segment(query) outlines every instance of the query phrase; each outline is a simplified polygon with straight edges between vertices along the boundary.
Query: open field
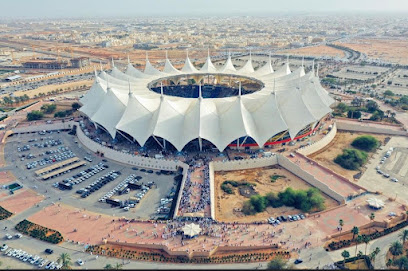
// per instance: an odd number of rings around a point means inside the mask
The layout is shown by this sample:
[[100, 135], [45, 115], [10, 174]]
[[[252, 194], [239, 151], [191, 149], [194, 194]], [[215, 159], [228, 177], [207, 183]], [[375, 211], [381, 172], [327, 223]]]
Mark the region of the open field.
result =
[[[337, 132], [336, 136], [331, 143], [324, 148], [318, 152], [308, 156], [322, 165], [351, 180], [353, 180], [353, 176], [359, 172], [358, 170], [348, 170], [343, 168], [337, 164], [333, 161], [338, 155], [342, 153], [344, 148], [351, 148], [351, 142], [356, 138], [362, 135], [366, 135], [366, 133]], [[383, 143], [384, 143], [385, 135], [370, 134]]]
[[44, 199], [44, 196], [36, 193], [35, 191], [23, 188], [14, 192], [16, 194], [8, 196], [0, 201], [1, 206], [11, 212], [16, 213], [20, 213], [29, 208], [40, 202]]
[[[223, 182], [227, 180], [240, 181], [245, 181], [256, 184], [254, 188], [257, 193], [264, 195], [269, 192], [278, 192], [282, 191], [288, 187], [292, 187], [294, 189], [308, 189], [312, 186], [285, 169], [279, 166], [270, 166], [270, 167], [254, 169], [242, 170], [223, 172], [219, 171], [215, 173], [215, 179], [214, 183], [216, 199], [216, 216], [217, 220], [229, 222], [237, 221], [240, 222], [248, 222], [265, 220], [271, 216], [275, 217], [281, 215], [288, 215], [300, 213], [301, 211], [292, 207], [288, 207], [284, 206], [279, 208], [268, 207], [266, 211], [252, 216], [245, 216], [242, 212], [234, 210], [240, 210], [244, 202], [249, 199], [239, 193], [238, 188], [233, 188], [236, 189], [234, 194], [226, 194], [220, 187]], [[324, 194], [322, 194], [326, 201], [326, 210], [338, 205], [336, 201]], [[270, 176], [276, 175], [286, 176], [283, 178], [279, 178], [273, 183]]]
[[389, 40], [367, 39], [361, 39], [352, 42], [344, 43], [339, 43], [339, 45], [348, 47], [354, 50], [367, 54], [368, 57], [373, 58], [377, 58], [395, 63], [404, 64], [404, 65], [408, 64], [408, 40]]
[[300, 48], [293, 49], [281, 51], [277, 52], [280, 53], [287, 53], [295, 55], [314, 56], [326, 56], [339, 57], [341, 58], [345, 56], [345, 53], [341, 50], [337, 49], [327, 46], [323, 45], [319, 45], [319, 46]]

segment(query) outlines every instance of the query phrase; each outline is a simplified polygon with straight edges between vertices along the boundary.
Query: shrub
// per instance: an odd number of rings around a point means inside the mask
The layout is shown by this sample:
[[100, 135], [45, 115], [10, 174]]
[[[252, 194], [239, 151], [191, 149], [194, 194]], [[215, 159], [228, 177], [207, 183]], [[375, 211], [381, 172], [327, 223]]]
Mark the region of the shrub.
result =
[[266, 198], [260, 195], [255, 195], [250, 197], [250, 202], [254, 208], [257, 212], [262, 212], [266, 209], [267, 205], [267, 201]]
[[342, 167], [346, 169], [353, 170], [355, 170], [362, 166], [365, 163], [367, 159], [367, 153], [363, 151], [361, 151], [354, 149], [345, 149], [344, 151], [343, 149], [343, 154], [337, 156], [334, 160], [334, 162], [338, 164]]
[[42, 119], [44, 115], [43, 112], [39, 111], [33, 111], [27, 114], [27, 120], [30, 121], [38, 120]]
[[56, 105], [54, 104], [46, 104], [42, 106], [41, 109], [44, 113], [49, 114], [53, 113], [56, 109]]
[[257, 212], [261, 212], [265, 210], [267, 206], [272, 206], [270, 207], [277, 208], [283, 206], [283, 205], [293, 207], [300, 210], [304, 212], [308, 212], [311, 210], [316, 210], [320, 211], [325, 209], [324, 200], [319, 190], [315, 188], [311, 188], [307, 190], [295, 190], [289, 186], [288, 188], [281, 192], [277, 194], [273, 192], [268, 193], [264, 196], [257, 195], [251, 197], [249, 201], [244, 202], [243, 210], [244, 214], [253, 214]]
[[9, 218], [12, 214], [11, 212], [7, 210], [0, 206], [0, 220], [3, 220]]
[[352, 146], [364, 151], [371, 151], [375, 150], [378, 146], [379, 145], [379, 141], [374, 137], [370, 135], [366, 135], [358, 137], [351, 143]]

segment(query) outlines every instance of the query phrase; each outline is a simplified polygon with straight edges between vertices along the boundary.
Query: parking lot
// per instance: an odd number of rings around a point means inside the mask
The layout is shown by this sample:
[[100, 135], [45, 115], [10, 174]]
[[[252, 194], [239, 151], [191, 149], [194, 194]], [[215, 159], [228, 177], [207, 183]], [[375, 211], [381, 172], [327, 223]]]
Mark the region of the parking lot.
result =
[[[5, 147], [6, 159], [12, 166], [11, 170], [17, 178], [18, 182], [46, 196], [57, 194], [61, 202], [78, 208], [111, 215], [118, 215], [125, 212], [127, 217], [144, 219], [162, 217], [166, 217], [169, 213], [173, 200], [177, 195], [176, 172], [155, 171], [148, 169], [131, 167], [102, 158], [89, 151], [77, 141], [76, 137], [65, 131], [23, 134], [15, 135], [9, 138]], [[76, 168], [69, 167], [78, 163], [82, 165]], [[117, 201], [112, 204], [113, 200]]]

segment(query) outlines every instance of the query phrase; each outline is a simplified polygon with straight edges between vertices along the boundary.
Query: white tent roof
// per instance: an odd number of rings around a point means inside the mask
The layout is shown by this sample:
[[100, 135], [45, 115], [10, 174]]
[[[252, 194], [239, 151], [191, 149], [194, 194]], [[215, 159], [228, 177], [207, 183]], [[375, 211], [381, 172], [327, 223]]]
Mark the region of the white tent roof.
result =
[[198, 235], [201, 231], [201, 230], [200, 226], [194, 223], [190, 223], [192, 224], [187, 224], [182, 228], [184, 235], [186, 235], [192, 237]]
[[216, 72], [217, 69], [216, 69], [211, 60], [209, 53], [208, 54], [208, 55], [207, 59], [205, 63], [200, 70], [202, 72], [211, 73]]
[[181, 71], [185, 73], [197, 73], [198, 71], [191, 62], [188, 56], [189, 55], [187, 55], [184, 66], [183, 67]]
[[164, 73], [173, 74], [180, 74], [181, 72], [174, 67], [170, 61], [167, 56], [167, 52], [166, 51], [166, 56], [165, 65], [163, 71]]
[[231, 56], [229, 53], [228, 58], [224, 65], [219, 71], [221, 73], [235, 73], [236, 71], [236, 70], [233, 64], [232, 63]]
[[385, 204], [384, 203], [383, 201], [377, 198], [370, 198], [365, 201], [370, 205], [368, 206], [370, 206], [377, 209], [383, 208]]
[[[232, 142], [241, 137], [251, 137], [261, 148], [268, 139], [279, 133], [287, 131], [292, 139], [303, 129], [308, 125], [314, 123], [331, 111], [330, 106], [334, 101], [320, 84], [319, 80], [312, 72], [305, 75], [302, 66], [291, 73], [287, 64], [273, 72], [270, 60], [262, 67], [254, 72], [250, 60], [238, 73], [233, 67], [230, 56], [219, 73], [228, 73], [250, 77], [261, 81], [264, 85], [261, 90], [239, 97], [213, 98], [186, 98], [162, 95], [150, 90], [148, 86], [152, 81], [158, 82], [162, 78], [178, 73], [201, 76], [203, 72], [218, 74], [209, 57], [200, 71], [195, 68], [187, 56], [183, 70], [179, 71], [172, 66], [170, 62], [166, 57], [165, 72], [161, 72], [155, 69], [147, 59], [145, 72], [138, 71], [129, 63], [125, 74], [114, 66], [110, 75], [101, 71], [91, 88], [80, 101], [84, 105], [79, 109], [93, 121], [104, 127], [113, 138], [118, 130], [124, 131], [135, 139], [140, 145], [144, 145], [151, 135], [161, 137], [173, 144], [176, 149], [180, 150], [193, 139], [200, 138], [210, 141], [221, 151]], [[130, 83], [131, 93], [128, 92]]]
[[245, 65], [237, 72], [238, 74], [249, 75], [253, 73], [254, 73], [254, 69], [252, 64], [252, 60], [251, 53], [249, 57], [249, 58]]

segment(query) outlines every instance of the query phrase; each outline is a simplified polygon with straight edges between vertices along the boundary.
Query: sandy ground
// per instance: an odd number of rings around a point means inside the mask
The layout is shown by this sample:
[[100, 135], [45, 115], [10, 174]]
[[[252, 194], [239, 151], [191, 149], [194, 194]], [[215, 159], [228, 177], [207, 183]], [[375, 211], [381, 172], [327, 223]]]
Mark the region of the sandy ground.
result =
[[[243, 202], [249, 199], [239, 194], [238, 188], [235, 188], [235, 194], [226, 194], [220, 187], [223, 182], [227, 180], [241, 181], [245, 181], [256, 184], [255, 189], [259, 194], [264, 195], [267, 193], [272, 191], [277, 192], [282, 191], [288, 187], [291, 187], [295, 189], [307, 189], [313, 187], [287, 170], [279, 166], [272, 166], [266, 168], [245, 170], [222, 172], [215, 172], [215, 194], [218, 202], [216, 204], [216, 218], [221, 221], [232, 222], [234, 221], [243, 222], [262, 221], [272, 216], [275, 217], [281, 215], [296, 214], [301, 211], [291, 207], [284, 207], [276, 208], [268, 207], [266, 211], [252, 216], [245, 216], [239, 211], [234, 211], [242, 208]], [[324, 195], [326, 202], [326, 210], [338, 205], [336, 201], [325, 195]], [[277, 179], [275, 183], [271, 183], [270, 176], [275, 174], [282, 175], [286, 177]]]
[[339, 57], [341, 58], [345, 56], [344, 52], [341, 50], [336, 49], [328, 46], [322, 45], [317, 46], [301, 48], [279, 51], [279, 53], [287, 53], [295, 55], [314, 56], [326, 56]]
[[[363, 135], [368, 135], [365, 133], [357, 133], [341, 132], [337, 132], [336, 136], [331, 143], [320, 151], [308, 156], [312, 159], [316, 161], [322, 165], [347, 178], [353, 181], [353, 176], [359, 172], [358, 170], [348, 170], [343, 168], [337, 164], [333, 161], [338, 155], [342, 153], [344, 148], [352, 148], [351, 143], [356, 137]], [[379, 140], [384, 144], [384, 139], [388, 136], [382, 135], [370, 134]]]
[[19, 190], [15, 191], [15, 194], [4, 198], [0, 201], [0, 205], [4, 208], [11, 212], [16, 213], [20, 213], [40, 202], [44, 199], [44, 196], [42, 195], [37, 194], [35, 191], [23, 188]]
[[0, 174], [0, 183], [1, 185], [10, 183], [15, 180], [16, 180], [15, 176], [9, 171], [1, 171]]
[[[69, 87], [72, 89], [85, 85], [88, 87], [92, 86], [93, 80], [84, 80], [82, 81], [72, 82], [61, 84], [45, 85], [33, 90], [22, 91], [18, 91], [14, 92], [15, 97], [16, 96], [21, 96], [25, 94], [26, 94], [31, 98], [32, 98], [40, 93], [42, 93], [46, 94], [51, 91], [62, 88], [64, 90]], [[0, 98], [4, 97], [6, 95], [0, 95]]]
[[341, 43], [339, 44], [364, 53], [371, 58], [377, 58], [392, 62], [406, 65], [408, 62], [408, 40], [385, 40], [367, 39], [363, 39], [347, 43]]

